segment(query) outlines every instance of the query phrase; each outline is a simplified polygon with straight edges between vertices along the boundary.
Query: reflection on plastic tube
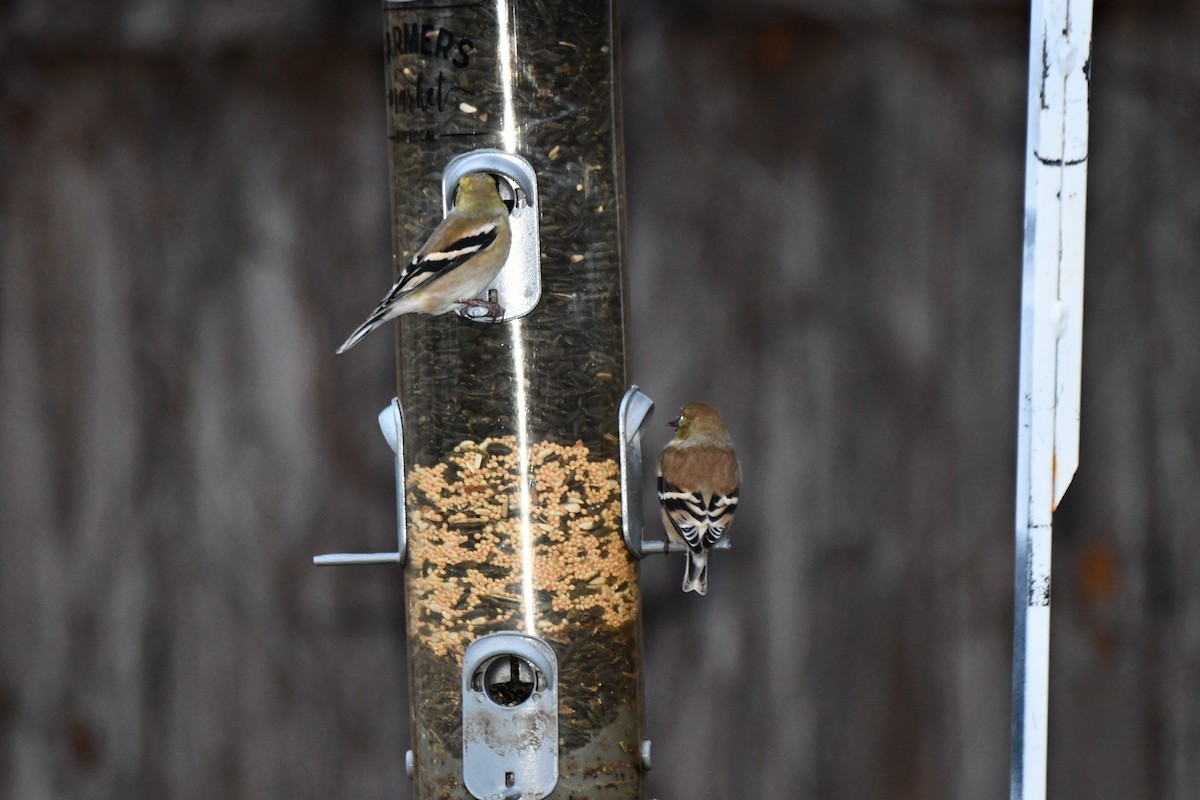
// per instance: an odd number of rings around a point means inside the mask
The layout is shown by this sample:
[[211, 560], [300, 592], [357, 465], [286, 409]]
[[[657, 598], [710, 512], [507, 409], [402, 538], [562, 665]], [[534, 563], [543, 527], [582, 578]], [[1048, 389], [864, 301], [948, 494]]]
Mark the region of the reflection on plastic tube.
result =
[[524, 343], [523, 320], [517, 319], [512, 322], [510, 330], [512, 349], [516, 420], [517, 450], [519, 469], [519, 517], [522, 570], [522, 592], [525, 632], [530, 635], [537, 635], [535, 623], [534, 544], [531, 520], [532, 516], [532, 477], [529, 459], [532, 444], [529, 434], [529, 409], [525, 371], [527, 364]]

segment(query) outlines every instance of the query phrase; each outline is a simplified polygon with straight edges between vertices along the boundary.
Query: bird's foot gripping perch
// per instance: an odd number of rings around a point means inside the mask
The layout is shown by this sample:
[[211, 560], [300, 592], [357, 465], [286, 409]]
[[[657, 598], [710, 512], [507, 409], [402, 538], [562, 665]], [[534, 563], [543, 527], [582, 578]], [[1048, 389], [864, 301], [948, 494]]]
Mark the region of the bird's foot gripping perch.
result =
[[457, 312], [462, 316], [474, 320], [481, 320], [486, 319], [496, 323], [504, 317], [504, 308], [495, 301], [496, 291], [490, 289], [488, 299], [474, 298], [456, 301], [461, 305]]

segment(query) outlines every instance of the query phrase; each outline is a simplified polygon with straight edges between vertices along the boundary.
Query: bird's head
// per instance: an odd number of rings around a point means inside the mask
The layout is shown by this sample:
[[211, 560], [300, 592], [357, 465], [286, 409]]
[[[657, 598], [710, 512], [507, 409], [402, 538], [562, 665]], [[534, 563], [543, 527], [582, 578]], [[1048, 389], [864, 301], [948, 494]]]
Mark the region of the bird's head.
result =
[[459, 179], [455, 197], [455, 208], [461, 212], [491, 211], [495, 205], [502, 205], [503, 203], [496, 178], [490, 174], [480, 172], [466, 174]]
[[700, 444], [728, 444], [729, 438], [725, 425], [716, 409], [706, 403], [690, 403], [682, 408], [678, 417], [667, 424], [676, 429], [676, 441]]

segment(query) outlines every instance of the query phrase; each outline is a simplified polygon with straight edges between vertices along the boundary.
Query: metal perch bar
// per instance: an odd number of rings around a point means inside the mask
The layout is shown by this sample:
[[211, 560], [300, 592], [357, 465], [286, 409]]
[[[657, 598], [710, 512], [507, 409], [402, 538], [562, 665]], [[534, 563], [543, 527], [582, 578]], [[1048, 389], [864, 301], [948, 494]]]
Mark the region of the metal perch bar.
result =
[[404, 564], [407, 548], [405, 493], [406, 495], [406, 470], [403, 445], [403, 414], [397, 398], [393, 398], [392, 402], [379, 413], [378, 420], [382, 433], [395, 455], [397, 526], [397, 550], [393, 552], [365, 553], [339, 553], [319, 555], [313, 558], [313, 564], [320, 566], [330, 566], [376, 564]]

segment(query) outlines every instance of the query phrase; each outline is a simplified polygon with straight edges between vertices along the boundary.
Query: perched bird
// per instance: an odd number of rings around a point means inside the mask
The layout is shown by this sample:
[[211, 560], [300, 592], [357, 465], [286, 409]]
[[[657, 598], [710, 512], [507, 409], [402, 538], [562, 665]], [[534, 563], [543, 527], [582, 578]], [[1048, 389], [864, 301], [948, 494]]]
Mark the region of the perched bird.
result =
[[507, 260], [511, 243], [508, 209], [501, 197], [496, 179], [485, 173], [471, 173], [460, 178], [453, 209], [433, 232], [368, 319], [354, 331], [336, 352], [343, 353], [378, 326], [405, 313], [443, 314], [461, 307], [485, 307], [493, 319], [504, 313], [495, 303], [475, 298], [497, 275]]
[[705, 403], [692, 403], [683, 407], [679, 416], [668, 424], [677, 429], [676, 435], [662, 450], [657, 460], [658, 490], [664, 528], [671, 539], [688, 547], [688, 556], [682, 588], [703, 595], [707, 593], [707, 565], [709, 552], [725, 535], [736, 511], [740, 481], [740, 468], [726, 428], [717, 410]]

